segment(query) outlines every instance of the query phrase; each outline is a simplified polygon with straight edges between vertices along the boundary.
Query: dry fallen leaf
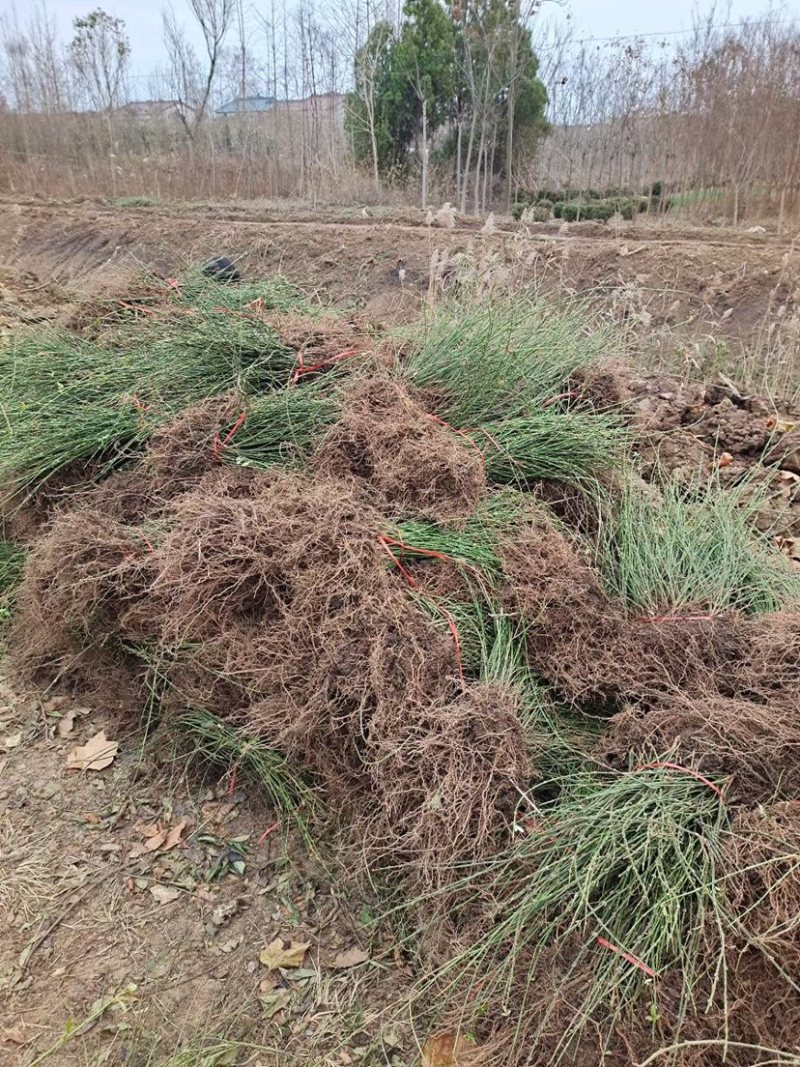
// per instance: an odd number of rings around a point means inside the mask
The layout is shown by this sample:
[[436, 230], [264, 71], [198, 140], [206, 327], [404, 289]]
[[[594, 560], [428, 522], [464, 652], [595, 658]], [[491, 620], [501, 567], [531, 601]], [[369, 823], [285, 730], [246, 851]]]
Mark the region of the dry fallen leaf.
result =
[[272, 1019], [279, 1013], [289, 1008], [292, 1000], [295, 996], [295, 990], [288, 987], [274, 990], [260, 996], [263, 1011], [267, 1019]]
[[18, 1045], [24, 1045], [29, 1043], [31, 1039], [26, 1032], [23, 1024], [18, 1024], [14, 1026], [7, 1028], [2, 1031], [2, 1040]]
[[183, 819], [169, 830], [163, 843], [163, 851], [168, 851], [175, 847], [180, 841], [183, 833], [188, 823], [188, 819]]
[[723, 468], [730, 466], [733, 462], [733, 457], [731, 453], [724, 451], [720, 456], [718, 462], [718, 467]]
[[141, 847], [144, 852], [152, 852], [161, 848], [166, 840], [167, 834], [167, 830], [162, 830], [151, 837], [147, 839]]
[[368, 952], [356, 946], [339, 953], [335, 957], [331, 966], [338, 969], [346, 969], [356, 966], [365, 962], [370, 958]]
[[180, 890], [173, 887], [160, 885], [156, 884], [149, 887], [151, 894], [159, 904], [165, 904], [170, 903], [177, 899], [180, 895]]
[[6, 750], [10, 750], [19, 746], [22, 740], [22, 732], [18, 732], [18, 733], [6, 736], [3, 740], [3, 746]]
[[422, 1067], [467, 1067], [474, 1059], [475, 1046], [460, 1035], [449, 1032], [443, 1032], [432, 1036], [427, 1039], [422, 1050]]
[[260, 962], [270, 970], [281, 968], [301, 968], [306, 951], [310, 948], [310, 943], [291, 943], [285, 949], [283, 939], [277, 938], [270, 943], [259, 955]]
[[59, 721], [57, 727], [57, 732], [59, 737], [63, 738], [69, 735], [73, 731], [76, 715], [75, 709], [69, 709], [62, 717]]
[[83, 746], [76, 747], [69, 754], [67, 760], [67, 770], [102, 770], [109, 766], [115, 758], [119, 749], [119, 744], [115, 741], [110, 741], [106, 736], [105, 731], [100, 731]]

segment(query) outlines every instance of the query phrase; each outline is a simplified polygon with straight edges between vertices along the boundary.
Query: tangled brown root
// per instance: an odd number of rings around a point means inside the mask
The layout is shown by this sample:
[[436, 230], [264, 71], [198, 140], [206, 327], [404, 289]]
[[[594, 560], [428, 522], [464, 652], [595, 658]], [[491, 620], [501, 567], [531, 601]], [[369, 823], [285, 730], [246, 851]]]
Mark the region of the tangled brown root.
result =
[[8, 644], [13, 664], [21, 678], [48, 686], [57, 680], [91, 694], [113, 694], [112, 704], [130, 706], [142, 672], [139, 664], [120, 647], [119, 637], [125, 632], [124, 617], [145, 595], [152, 576], [152, 547], [141, 531], [112, 520], [105, 512], [83, 509], [63, 514], [33, 548], [26, 563], [25, 577], [17, 597], [17, 611]]
[[737, 813], [726, 846], [726, 865], [732, 873], [725, 883], [731, 908], [740, 925], [742, 938], [774, 961], [789, 974], [800, 974], [800, 806], [794, 799]]
[[710, 778], [730, 779], [729, 795], [738, 801], [767, 799], [772, 795], [795, 795], [800, 787], [800, 720], [795, 707], [774, 703], [769, 706], [712, 693], [666, 696], [651, 706], [633, 706], [612, 717], [600, 743], [599, 755], [614, 766], [627, 766], [630, 753], [673, 753], [676, 760], [697, 769]]
[[437, 888], [459, 876], [459, 868], [488, 856], [510, 843], [514, 812], [521, 796], [534, 774], [519, 710], [519, 695], [514, 689], [496, 684], [473, 684], [447, 703], [415, 708], [411, 717], [391, 701], [383, 701], [371, 728], [368, 761], [375, 801], [364, 813], [364, 849], [373, 868], [413, 868], [415, 885], [422, 889]]
[[486, 480], [482, 456], [466, 440], [433, 419], [399, 382], [385, 375], [356, 381], [348, 392], [340, 420], [328, 432], [314, 461], [314, 468], [326, 476], [347, 479], [368, 492], [373, 502], [388, 515], [396, 517], [423, 516], [454, 524], [472, 514], [486, 490]]

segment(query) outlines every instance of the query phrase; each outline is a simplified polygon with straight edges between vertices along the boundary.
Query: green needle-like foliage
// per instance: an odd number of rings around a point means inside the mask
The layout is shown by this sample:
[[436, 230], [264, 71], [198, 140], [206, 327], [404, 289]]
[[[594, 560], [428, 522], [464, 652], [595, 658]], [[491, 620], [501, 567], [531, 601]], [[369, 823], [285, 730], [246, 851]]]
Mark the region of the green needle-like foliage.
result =
[[545, 1032], [556, 1005], [540, 995], [536, 969], [558, 952], [568, 964], [565, 981], [579, 968], [590, 972], [591, 983], [572, 1006], [573, 1023], [564, 1032], [555, 1060], [569, 1059], [572, 1040], [589, 1024], [610, 1035], [617, 1019], [635, 1004], [655, 975], [674, 974], [681, 983], [681, 1006], [686, 1007], [701, 976], [720, 977], [725, 961], [704, 956], [703, 939], [709, 925], [720, 927], [726, 920], [724, 899], [717, 874], [725, 816], [720, 795], [690, 775], [655, 766], [610, 777], [581, 773], [564, 782], [567, 792], [555, 802], [537, 807], [528, 833], [481, 872], [467, 876], [461, 886], [466, 896], [485, 909], [489, 899], [491, 919], [469, 947], [441, 969], [434, 979], [447, 997], [461, 996], [466, 1004], [464, 1024], [487, 1013], [508, 1013], [518, 1020], [519, 1064], [535, 1049], [536, 1035]]
[[723, 489], [715, 479], [699, 490], [690, 491], [674, 479], [667, 481], [660, 492], [641, 483], [628, 482], [615, 502], [608, 504], [609, 513], [602, 530], [597, 561], [609, 591], [624, 600], [634, 612], [659, 615], [692, 608], [707, 611], [738, 610], [747, 613], [773, 611], [800, 601], [800, 578], [765, 536], [756, 531], [753, 521], [760, 504], [758, 488], [747, 484]]
[[472, 301], [468, 304], [451, 303], [437, 309], [416, 340], [416, 346], [404, 370], [415, 386], [433, 391], [441, 398], [440, 415], [455, 427], [467, 429], [498, 420], [530, 415], [533, 410], [567, 390], [571, 376], [579, 369], [591, 365], [610, 352], [613, 335], [608, 328], [596, 325], [587, 309], [577, 303], [549, 303], [517, 295], [514, 299]]

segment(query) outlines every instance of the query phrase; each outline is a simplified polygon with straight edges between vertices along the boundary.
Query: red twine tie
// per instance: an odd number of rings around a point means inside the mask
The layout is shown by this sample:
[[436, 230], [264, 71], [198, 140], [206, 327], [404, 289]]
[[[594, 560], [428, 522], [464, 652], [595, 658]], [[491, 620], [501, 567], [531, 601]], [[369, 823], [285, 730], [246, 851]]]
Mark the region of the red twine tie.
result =
[[[413, 548], [396, 539], [385, 536], [381, 536], [377, 539], [411, 588], [416, 590], [420, 589], [419, 584], [404, 565], [392, 551], [392, 546], [398, 547], [401, 551], [406, 551], [447, 561], [454, 562], [450, 556], [430, 550]], [[465, 678], [460, 638], [456, 624], [450, 612], [441, 605], [437, 604], [436, 607], [445, 619], [453, 637], [456, 652], [460, 681], [464, 684]]]
[[233, 426], [224, 439], [220, 439], [219, 433], [216, 433], [212, 442], [212, 455], [217, 462], [221, 462], [221, 452], [231, 441], [240, 428], [246, 423], [246, 412], [242, 412]]
[[635, 767], [636, 772], [651, 769], [667, 769], [688, 775], [711, 789], [724, 801], [724, 795], [721, 789], [709, 779], [705, 777], [695, 770], [673, 762], [663, 761], [658, 761]]
[[656, 978], [657, 974], [653, 969], [633, 955], [625, 951], [602, 937], [598, 936], [596, 940], [598, 944], [617, 954], [623, 959], [643, 972], [650, 977]]
[[317, 372], [326, 369], [362, 353], [356, 346], [341, 352], [336, 355], [327, 358], [316, 364], [310, 365], [306, 365], [304, 362], [302, 351], [298, 351], [297, 356], [297, 365], [291, 376], [290, 381], [290, 385], [296, 385], [300, 378], [304, 375]]

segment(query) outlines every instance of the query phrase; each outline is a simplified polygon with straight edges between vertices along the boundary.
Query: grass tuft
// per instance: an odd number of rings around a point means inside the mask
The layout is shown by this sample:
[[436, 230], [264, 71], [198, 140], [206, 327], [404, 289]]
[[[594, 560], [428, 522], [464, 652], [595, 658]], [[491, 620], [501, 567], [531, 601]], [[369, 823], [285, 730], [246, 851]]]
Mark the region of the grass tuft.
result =
[[613, 333], [595, 322], [586, 308], [576, 303], [547, 303], [517, 295], [513, 299], [473, 301], [468, 305], [453, 303], [438, 308], [423, 329], [404, 371], [415, 386], [433, 391], [442, 398], [440, 412], [453, 426], [464, 429], [503, 419], [521, 417], [567, 390], [570, 378], [578, 369], [591, 365], [609, 354]]
[[[155, 428], [166, 423], [187, 407], [209, 397], [237, 393], [247, 398], [286, 384], [296, 364], [296, 352], [255, 314], [240, 314], [233, 305], [256, 292], [269, 295], [270, 283], [250, 287], [250, 293], [210, 282], [181, 298], [185, 306], [176, 314], [157, 316], [122, 327], [103, 345], [63, 333], [25, 334], [0, 351], [0, 483], [7, 498], [33, 491], [53, 475], [74, 463], [96, 461], [106, 471], [139, 452]], [[282, 281], [274, 283], [273, 306], [296, 306], [297, 299]]]
[[331, 385], [335, 375], [327, 375], [322, 379], [297, 387], [285, 388], [254, 398], [248, 408], [246, 422], [236, 433], [230, 447], [226, 452], [226, 459], [242, 466], [264, 468], [277, 464], [290, 465], [307, 457], [323, 434], [339, 418], [340, 404]]
[[309, 841], [308, 816], [320, 807], [317, 795], [305, 779], [290, 766], [285, 756], [270, 747], [257, 737], [236, 729], [205, 710], [188, 711], [177, 719], [176, 728], [191, 744], [190, 756], [221, 766], [253, 779], [263, 788], [276, 813], [292, 817]]
[[0, 626], [11, 618], [13, 612], [17, 587], [22, 579], [24, 565], [26, 553], [24, 549], [11, 542], [0, 540]]
[[623, 599], [633, 611], [651, 615], [697, 609], [713, 612], [736, 610], [749, 614], [775, 610], [800, 601], [800, 578], [764, 535], [758, 533], [753, 524], [760, 502], [757, 487], [746, 484], [725, 489], [712, 479], [700, 491], [690, 492], [673, 478], [663, 486], [661, 493], [641, 483], [630, 481], [623, 487], [601, 531], [598, 565], [610, 593]]
[[622, 460], [624, 436], [614, 417], [578, 412], [560, 412], [552, 407], [526, 416], [486, 424], [473, 431], [472, 438], [484, 453], [488, 478], [493, 483], [525, 489], [540, 480], [554, 480], [570, 485], [585, 487], [595, 484], [598, 475], [618, 465]]
[[558, 957], [567, 962], [565, 983], [580, 970], [592, 976], [585, 986], [570, 989], [570, 1023], [564, 1028], [553, 1063], [570, 1055], [573, 1041], [588, 1024], [611, 1036], [616, 1021], [645, 994], [655, 1003], [659, 994], [651, 977], [669, 972], [681, 977], [681, 1011], [702, 977], [722, 973], [723, 959], [707, 959], [702, 951], [705, 926], [725, 922], [725, 900], [717, 878], [724, 813], [719, 795], [690, 776], [656, 768], [607, 777], [578, 772], [567, 784], [564, 796], [529, 813], [528, 832], [507, 852], [493, 859], [483, 871], [468, 874], [461, 887], [492, 915], [472, 944], [439, 971], [434, 980], [447, 999], [458, 997], [466, 1004], [464, 1025], [487, 1014], [508, 1014], [517, 1020], [518, 1041], [533, 1042], [553, 1024], [558, 1007], [555, 990], [542, 991], [548, 962]]

